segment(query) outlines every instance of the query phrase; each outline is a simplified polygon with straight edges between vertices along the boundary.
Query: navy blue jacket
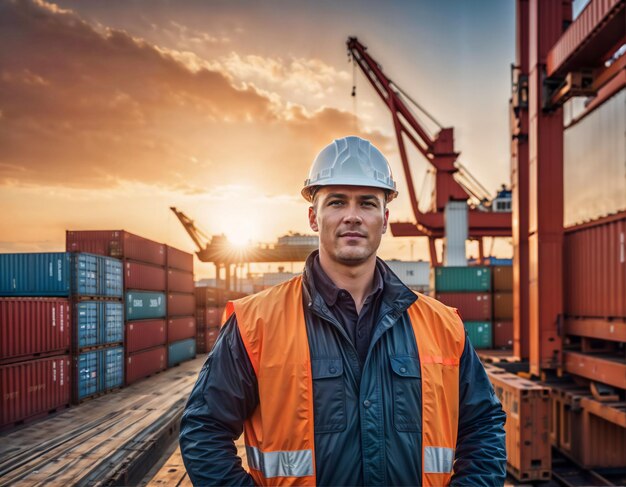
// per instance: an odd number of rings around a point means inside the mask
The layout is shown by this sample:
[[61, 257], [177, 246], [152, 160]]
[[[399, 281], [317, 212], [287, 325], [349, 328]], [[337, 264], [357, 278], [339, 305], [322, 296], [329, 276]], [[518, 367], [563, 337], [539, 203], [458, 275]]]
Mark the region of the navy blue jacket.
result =
[[[418, 298], [386, 267], [381, 305], [365, 364], [361, 368], [355, 347], [317, 292], [310, 272], [305, 268], [303, 283], [304, 305], [313, 376], [315, 452], [317, 485], [421, 485], [422, 438], [420, 363], [413, 330], [406, 309]], [[244, 420], [250, 416], [258, 404], [257, 381], [238, 329], [235, 315], [231, 317], [221, 331], [215, 346], [203, 367], [189, 399], [181, 421], [180, 444], [184, 463], [194, 485], [254, 485], [251, 477], [243, 470], [233, 442], [242, 434]], [[506, 472], [505, 434], [504, 429], [505, 415], [474, 349], [467, 338], [461, 359], [459, 393], [460, 406], [457, 444], [451, 485], [503, 485]]]

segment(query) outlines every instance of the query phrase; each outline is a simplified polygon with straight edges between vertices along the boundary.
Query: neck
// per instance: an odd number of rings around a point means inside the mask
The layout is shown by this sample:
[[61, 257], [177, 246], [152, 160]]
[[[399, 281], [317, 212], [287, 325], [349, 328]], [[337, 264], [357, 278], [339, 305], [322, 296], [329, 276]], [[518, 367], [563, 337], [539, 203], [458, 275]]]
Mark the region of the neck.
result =
[[376, 256], [372, 255], [368, 260], [360, 264], [353, 266], [342, 264], [333, 260], [324, 252], [320, 249], [319, 257], [321, 266], [324, 271], [337, 287], [344, 289], [350, 293], [355, 303], [358, 313], [360, 311], [366, 298], [371, 291], [373, 286], [376, 264]]

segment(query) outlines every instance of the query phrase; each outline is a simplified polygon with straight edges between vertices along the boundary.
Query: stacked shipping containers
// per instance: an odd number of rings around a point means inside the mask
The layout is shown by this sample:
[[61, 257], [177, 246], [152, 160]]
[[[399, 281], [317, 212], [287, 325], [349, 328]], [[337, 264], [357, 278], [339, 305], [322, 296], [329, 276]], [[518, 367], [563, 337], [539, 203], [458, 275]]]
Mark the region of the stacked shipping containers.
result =
[[512, 290], [513, 281], [512, 266], [508, 265], [498, 265], [490, 267], [479, 266], [461, 267], [439, 267], [434, 270], [434, 287], [437, 299], [447, 305], [458, 309], [459, 313], [463, 320], [470, 340], [476, 349], [512, 349], [513, 333], [512, 315], [513, 311]]
[[211, 351], [217, 339], [220, 327], [222, 323], [224, 311], [227, 302], [245, 297], [246, 293], [225, 290], [220, 288], [196, 286], [195, 291], [196, 313], [197, 339], [199, 353], [207, 353]]
[[168, 317], [167, 321], [168, 368], [185, 361], [194, 358], [196, 354], [196, 326], [194, 316], [195, 308], [193, 270], [193, 255], [166, 245]]
[[[119, 385], [123, 364], [119, 357], [119, 330], [121, 303], [121, 262], [88, 254], [50, 253], [0, 255], [0, 297], [0, 330], [2, 338], [0, 345], [0, 387], [2, 394], [2, 404], [0, 416], [0, 428], [49, 412], [69, 404], [73, 393], [75, 401], [84, 398], [88, 392], [79, 397], [85, 381], [93, 381], [100, 392]], [[110, 351], [88, 371], [80, 370], [81, 353], [86, 347], [105, 348]], [[107, 306], [100, 306], [102, 298], [107, 300]]]

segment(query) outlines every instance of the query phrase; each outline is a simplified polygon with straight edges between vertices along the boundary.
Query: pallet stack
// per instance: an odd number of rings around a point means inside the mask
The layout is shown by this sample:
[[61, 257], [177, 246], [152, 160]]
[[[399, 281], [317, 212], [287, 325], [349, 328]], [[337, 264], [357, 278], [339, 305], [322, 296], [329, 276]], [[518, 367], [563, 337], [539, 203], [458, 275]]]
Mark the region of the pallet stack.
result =
[[[0, 410], [0, 428], [10, 426], [66, 406], [73, 400], [77, 402], [121, 385], [123, 362], [120, 355], [121, 263], [116, 260], [88, 254], [57, 253], [0, 254], [0, 311], [0, 328], [2, 335], [0, 346], [0, 386], [2, 402]], [[95, 351], [95, 364], [84, 358]]]
[[167, 317], [167, 344], [168, 368], [177, 365], [184, 361], [194, 358], [196, 354], [196, 326], [194, 316], [195, 301], [194, 296], [193, 261], [193, 255], [166, 245], [168, 313]]

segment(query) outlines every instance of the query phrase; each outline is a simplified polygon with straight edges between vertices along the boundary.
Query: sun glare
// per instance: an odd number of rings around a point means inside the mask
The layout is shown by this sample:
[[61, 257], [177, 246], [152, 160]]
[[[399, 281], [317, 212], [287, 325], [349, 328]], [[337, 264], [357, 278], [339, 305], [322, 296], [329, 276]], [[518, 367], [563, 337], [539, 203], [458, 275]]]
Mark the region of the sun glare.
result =
[[254, 232], [252, 228], [244, 227], [237, 228], [231, 229], [225, 232], [228, 240], [233, 246], [238, 247], [244, 247], [251, 244], [255, 241], [255, 236]]

